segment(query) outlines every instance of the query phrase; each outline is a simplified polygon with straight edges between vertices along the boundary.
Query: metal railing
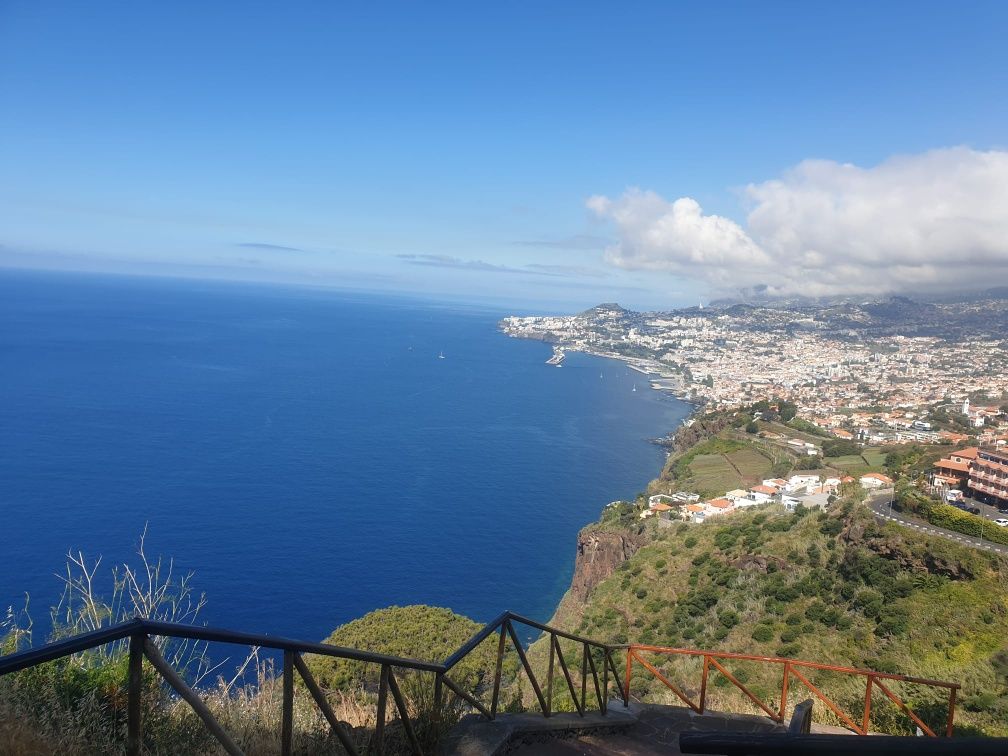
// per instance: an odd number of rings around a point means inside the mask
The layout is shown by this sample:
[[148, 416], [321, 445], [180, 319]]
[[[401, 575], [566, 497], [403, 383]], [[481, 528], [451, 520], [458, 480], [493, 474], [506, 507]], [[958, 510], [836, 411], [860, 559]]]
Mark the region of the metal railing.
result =
[[[707, 686], [711, 668], [720, 673], [771, 719], [783, 724], [787, 707], [791, 677], [801, 683], [855, 733], [866, 736], [869, 731], [873, 689], [877, 688], [904, 713], [928, 736], [935, 737], [935, 732], [899, 697], [882, 681], [894, 681], [948, 689], [948, 711], [945, 730], [945, 736], [952, 736], [955, 707], [960, 684], [828, 664], [777, 657], [632, 644], [627, 647], [624, 690], [628, 697], [633, 663], [637, 662], [661, 682], [696, 713], [703, 714], [706, 709]], [[865, 677], [864, 705], [859, 723], [846, 713], [828, 696], [809, 680], [804, 670], [820, 670]], [[726, 660], [749, 661], [781, 666], [780, 704], [774, 709], [758, 697], [723, 665]], [[697, 657], [702, 657], [702, 674], [698, 699], [695, 703], [681, 688], [667, 678], [659, 669], [644, 658], [640, 653]]]
[[[139, 756], [142, 740], [141, 702], [143, 658], [188, 703], [227, 753], [238, 756], [243, 752], [217, 721], [200, 696], [164, 658], [153, 638], [168, 638], [253, 646], [283, 652], [280, 751], [285, 756], [292, 753], [294, 685], [295, 670], [345, 750], [352, 755], [361, 753], [345, 725], [339, 721], [301, 655], [306, 653], [379, 665], [375, 728], [367, 751], [383, 753], [390, 695], [413, 754], [424, 754], [395, 670], [433, 673], [433, 720], [437, 724], [447, 702], [444, 689], [466, 704], [490, 721], [496, 719], [499, 707], [504, 658], [509, 640], [527, 677], [544, 718], [552, 716], [555, 665], [559, 665], [569, 697], [578, 715], [584, 716], [593, 697], [602, 716], [608, 712], [610, 676], [625, 707], [630, 703], [632, 666], [636, 662], [646, 669], [697, 713], [705, 713], [707, 684], [711, 666], [722, 674], [775, 722], [784, 722], [790, 677], [803, 683], [857, 734], [868, 734], [872, 689], [877, 687], [931, 737], [935, 734], [882, 680], [907, 682], [949, 689], [949, 708], [946, 735], [951, 735], [958, 684], [789, 659], [632, 644], [605, 644], [573, 634], [507, 611], [482, 628], [443, 662], [429, 662], [319, 643], [217, 629], [137, 619], [0, 658], [1, 676], [128, 638], [127, 711], [127, 755]], [[805, 669], [820, 669], [866, 677], [864, 716], [859, 726], [800, 671]], [[480, 691], [469, 692], [450, 677], [451, 670], [495, 633], [498, 637], [490, 705], [479, 700]], [[756, 661], [783, 666], [780, 706], [775, 711], [759, 699], [720, 662], [730, 659]], [[696, 703], [640, 654], [652, 653], [703, 657], [703, 670], [699, 699]], [[516, 631], [516, 623], [546, 634], [549, 645], [545, 690], [536, 675]], [[580, 646], [579, 681], [561, 647], [561, 640]], [[623, 686], [613, 654], [626, 650]], [[589, 677], [594, 695], [589, 696]]]
[[[558, 661], [575, 709], [582, 717], [588, 707], [588, 682], [589, 674], [600, 714], [607, 713], [610, 670], [618, 689], [619, 676], [612, 653], [618, 648], [577, 636], [507, 611], [480, 630], [444, 662], [428, 662], [324, 644], [217, 629], [136, 619], [0, 658], [0, 676], [127, 639], [129, 658], [127, 681], [127, 755], [136, 756], [141, 753], [142, 735], [141, 709], [142, 667], [144, 658], [201, 719], [210, 733], [228, 753], [237, 756], [243, 753], [196, 692], [165, 659], [152, 638], [156, 637], [253, 646], [282, 652], [281, 754], [287, 756], [292, 752], [294, 681], [295, 670], [347, 753], [355, 755], [361, 753], [347, 728], [339, 721], [301, 656], [305, 653], [375, 664], [380, 666], [375, 727], [368, 751], [380, 754], [384, 748], [390, 695], [413, 754], [424, 752], [410, 717], [406, 700], [398, 684], [395, 669], [434, 674], [434, 717], [436, 722], [445, 704], [444, 688], [488, 719], [495, 720], [499, 707], [503, 662], [509, 639], [517, 654], [545, 718], [552, 715], [554, 663]], [[450, 677], [451, 670], [495, 632], [499, 636], [490, 706], [480, 701], [477, 693], [467, 691]], [[515, 624], [525, 625], [549, 635], [550, 651], [545, 691], [536, 676], [516, 632]], [[581, 646], [580, 695], [559, 639], [575, 642]], [[594, 655], [601, 652], [601, 682]]]

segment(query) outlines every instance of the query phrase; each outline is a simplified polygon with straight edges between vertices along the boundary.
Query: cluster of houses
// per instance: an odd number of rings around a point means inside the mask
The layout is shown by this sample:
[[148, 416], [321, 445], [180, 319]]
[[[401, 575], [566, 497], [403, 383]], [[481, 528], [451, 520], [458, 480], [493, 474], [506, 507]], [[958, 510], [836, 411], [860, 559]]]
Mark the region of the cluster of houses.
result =
[[[848, 414], [834, 414], [824, 417], [820, 415], [811, 417], [812, 422], [826, 429], [838, 439], [853, 440], [871, 444], [900, 443], [959, 443], [967, 440], [968, 435], [946, 430], [937, 430], [927, 418], [928, 410], [919, 407], [913, 410], [902, 408], [889, 411], [870, 412], [858, 410]], [[998, 406], [972, 406], [967, 398], [957, 412], [965, 424], [975, 429], [975, 437], [982, 445], [1008, 441], [1008, 415]]]
[[[648, 497], [648, 507], [641, 512], [640, 519], [655, 517], [664, 520], [678, 520], [700, 523], [709, 518], [723, 515], [753, 506], [770, 503], [781, 503], [789, 511], [794, 509], [799, 503], [807, 507], [827, 508], [830, 496], [836, 493], [841, 485], [855, 482], [853, 477], [828, 477], [823, 480], [816, 474], [794, 474], [789, 479], [775, 478], [765, 480], [747, 490], [738, 489], [727, 492], [722, 496], [702, 502], [698, 494], [679, 492], [672, 494], [658, 494]], [[869, 490], [878, 489], [892, 485], [892, 479], [880, 473], [866, 473], [858, 481], [862, 487]]]

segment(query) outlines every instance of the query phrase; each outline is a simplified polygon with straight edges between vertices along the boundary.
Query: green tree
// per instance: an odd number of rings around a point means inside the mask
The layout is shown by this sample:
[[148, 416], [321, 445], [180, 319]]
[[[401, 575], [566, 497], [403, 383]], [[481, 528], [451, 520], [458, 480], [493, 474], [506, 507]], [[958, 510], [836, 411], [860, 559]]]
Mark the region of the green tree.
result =
[[[406, 658], [438, 662], [443, 661], [482, 627], [479, 623], [444, 608], [421, 605], [394, 606], [371, 612], [338, 628], [325, 639], [325, 643]], [[332, 689], [354, 690], [378, 684], [380, 665], [352, 660], [306, 654], [306, 662], [320, 685]], [[473, 690], [493, 677], [496, 661], [496, 640], [482, 644], [454, 668], [451, 678], [467, 690]]]

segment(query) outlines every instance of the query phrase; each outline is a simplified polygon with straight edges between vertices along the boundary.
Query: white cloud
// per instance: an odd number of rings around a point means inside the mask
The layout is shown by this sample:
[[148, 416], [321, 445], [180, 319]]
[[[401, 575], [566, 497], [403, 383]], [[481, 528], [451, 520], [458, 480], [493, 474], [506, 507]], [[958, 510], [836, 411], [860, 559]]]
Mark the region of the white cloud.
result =
[[763, 284], [780, 293], [828, 294], [951, 289], [998, 285], [1008, 281], [1008, 152], [951, 148], [892, 158], [871, 169], [823, 160], [806, 160], [776, 179], [747, 186], [743, 195], [749, 211], [744, 228], [728, 218], [704, 214], [696, 200], [686, 197], [669, 202], [653, 192], [630, 189], [617, 199], [594, 196], [586, 202], [591, 211], [615, 224], [619, 240], [605, 251], [607, 261], [622, 268], [662, 270], [702, 279], [723, 290]]

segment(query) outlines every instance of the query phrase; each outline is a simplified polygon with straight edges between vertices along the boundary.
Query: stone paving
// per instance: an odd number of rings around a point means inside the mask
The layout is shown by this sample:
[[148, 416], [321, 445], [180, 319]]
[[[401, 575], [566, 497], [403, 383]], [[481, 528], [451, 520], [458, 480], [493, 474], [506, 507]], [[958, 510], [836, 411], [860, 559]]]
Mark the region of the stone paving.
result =
[[624, 709], [621, 702], [612, 702], [607, 719], [594, 714], [591, 719], [582, 719], [574, 715], [558, 715], [546, 720], [537, 715], [519, 715], [521, 720], [509, 720], [502, 716], [498, 722], [472, 723], [465, 736], [448, 752], [468, 756], [488, 756], [492, 754], [508, 754], [512, 756], [572, 756], [579, 754], [594, 756], [644, 756], [679, 753], [678, 734], [687, 731], [705, 731], [766, 733], [783, 732], [787, 729], [765, 717], [709, 712], [699, 716], [687, 708], [632, 703], [628, 709]]

